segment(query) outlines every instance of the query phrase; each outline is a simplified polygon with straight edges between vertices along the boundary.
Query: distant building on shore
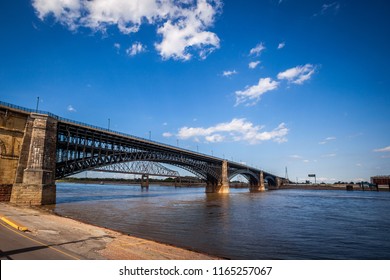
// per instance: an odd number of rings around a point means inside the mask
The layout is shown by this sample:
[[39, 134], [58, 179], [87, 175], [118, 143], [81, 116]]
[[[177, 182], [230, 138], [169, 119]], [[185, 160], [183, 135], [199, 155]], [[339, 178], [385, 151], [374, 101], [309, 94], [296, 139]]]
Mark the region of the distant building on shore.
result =
[[371, 182], [372, 184], [385, 185], [389, 185], [390, 183], [390, 176], [375, 176], [371, 177]]

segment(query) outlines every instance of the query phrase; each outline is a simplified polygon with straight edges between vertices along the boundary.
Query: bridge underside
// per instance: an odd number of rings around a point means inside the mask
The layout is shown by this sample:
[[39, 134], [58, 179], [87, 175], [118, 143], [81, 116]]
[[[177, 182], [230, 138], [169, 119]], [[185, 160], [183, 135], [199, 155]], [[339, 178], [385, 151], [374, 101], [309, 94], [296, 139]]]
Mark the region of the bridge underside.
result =
[[236, 163], [155, 142], [62, 119], [46, 114], [29, 113], [5, 109], [0, 106], [0, 175], [9, 174], [5, 176], [0, 176], [0, 200], [2, 199], [1, 192], [8, 186], [12, 189], [9, 198], [12, 203], [38, 205], [55, 203], [56, 190], [54, 181], [83, 171], [102, 168], [106, 169], [114, 165], [135, 162], [150, 162], [168, 164], [182, 168], [194, 174], [206, 182], [206, 192], [215, 192], [224, 193], [229, 192], [229, 180], [240, 173], [249, 181], [251, 191], [264, 191], [264, 179], [279, 185], [279, 178], [271, 174]]

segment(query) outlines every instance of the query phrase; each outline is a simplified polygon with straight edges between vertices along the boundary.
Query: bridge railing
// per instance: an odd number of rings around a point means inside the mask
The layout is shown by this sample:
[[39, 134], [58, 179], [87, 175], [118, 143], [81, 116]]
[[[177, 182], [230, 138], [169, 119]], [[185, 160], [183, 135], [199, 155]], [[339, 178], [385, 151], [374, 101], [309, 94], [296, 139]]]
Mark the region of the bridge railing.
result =
[[51, 117], [58, 119], [59, 117], [49, 112], [40, 110], [35, 110], [20, 106], [5, 102], [1, 101], [0, 100], [0, 105], [6, 107], [12, 108], [18, 110], [28, 112], [30, 113], [34, 113], [48, 115]]
[[[117, 132], [111, 130], [96, 126], [77, 121], [61, 117], [47, 111], [30, 109], [28, 108], [0, 101], [0, 105], [18, 110], [26, 112], [31, 113], [46, 115], [47, 115], [60, 121], [66, 122], [83, 126], [90, 128], [101, 130], [109, 132], [114, 132], [119, 134], [123, 134], [123, 133]], [[131, 135], [126, 135], [124, 134], [126, 136], [130, 136], [136, 138], [138, 138]]]
[[[60, 121], [78, 125], [94, 129], [111, 133], [113, 133], [124, 136], [133, 138], [144, 141], [150, 142], [161, 145], [162, 143], [156, 142], [158, 141], [149, 140], [145, 138], [139, 137], [125, 133], [120, 132], [97, 126], [81, 122], [58, 116], [50, 112], [41, 110], [36, 110], [20, 106], [5, 102], [1, 101], [0, 102], [0, 106], [8, 107], [11, 108], [29, 113], [33, 113], [38, 114], [47, 115]], [[172, 146], [168, 144], [162, 144], [170, 147], [178, 149], [178, 147]], [[186, 151], [193, 152], [193, 151], [188, 150]], [[186, 150], [187, 149], [180, 149], [182, 150]]]

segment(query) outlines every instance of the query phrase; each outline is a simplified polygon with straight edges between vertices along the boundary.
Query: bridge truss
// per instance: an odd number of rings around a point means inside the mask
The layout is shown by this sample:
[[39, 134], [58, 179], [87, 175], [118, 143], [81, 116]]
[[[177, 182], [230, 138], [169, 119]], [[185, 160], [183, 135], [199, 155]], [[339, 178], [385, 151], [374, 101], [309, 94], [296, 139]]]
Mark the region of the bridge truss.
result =
[[145, 174], [154, 176], [171, 177], [175, 178], [180, 176], [179, 172], [170, 169], [157, 162], [139, 161], [132, 162], [125, 162], [109, 165], [99, 167], [94, 169], [94, 171], [107, 172], [117, 173], [130, 174], [134, 174], [145, 175]]

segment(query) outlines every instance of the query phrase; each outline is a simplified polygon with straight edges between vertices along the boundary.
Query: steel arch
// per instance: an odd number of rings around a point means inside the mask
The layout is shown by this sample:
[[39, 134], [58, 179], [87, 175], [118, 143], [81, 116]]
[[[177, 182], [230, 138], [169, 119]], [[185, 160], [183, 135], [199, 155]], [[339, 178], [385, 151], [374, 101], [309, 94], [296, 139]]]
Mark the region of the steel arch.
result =
[[259, 175], [248, 169], [237, 169], [239, 170], [234, 170], [228, 177], [229, 181], [233, 178], [238, 175], [242, 175], [250, 182], [254, 182], [258, 183], [260, 179], [259, 176]]
[[154, 176], [174, 177], [178, 177], [180, 176], [179, 172], [170, 169], [157, 162], [145, 161], [134, 161], [130, 162], [123, 162], [111, 165], [107, 165], [94, 169], [95, 171], [110, 172], [114, 173], [135, 174], [146, 174]]

